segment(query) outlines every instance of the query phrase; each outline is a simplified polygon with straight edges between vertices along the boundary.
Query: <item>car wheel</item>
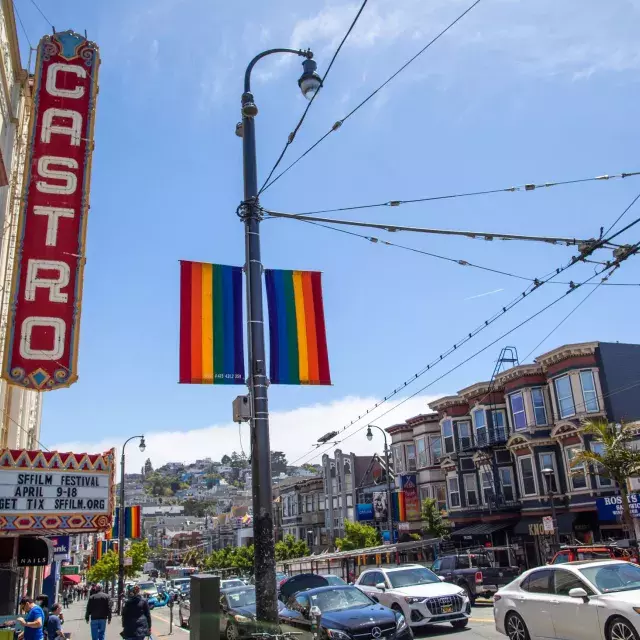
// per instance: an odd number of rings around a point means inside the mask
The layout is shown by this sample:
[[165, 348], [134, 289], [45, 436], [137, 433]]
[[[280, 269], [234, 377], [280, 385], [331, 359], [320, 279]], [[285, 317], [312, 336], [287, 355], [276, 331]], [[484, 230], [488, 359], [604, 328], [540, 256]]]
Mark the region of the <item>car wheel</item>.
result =
[[475, 605], [475, 598], [471, 591], [470, 587], [466, 584], [462, 584], [464, 585], [459, 585], [465, 590], [468, 600], [469, 598], [470, 605], [473, 606]]
[[399, 612], [399, 613], [404, 615], [404, 613], [400, 605], [396, 603], [393, 603], [391, 607], [392, 610]]
[[530, 636], [525, 623], [521, 616], [512, 612], [507, 617], [505, 621], [505, 629], [509, 640], [530, 640]]
[[626, 619], [616, 615], [609, 623], [607, 629], [607, 635], [606, 633], [607, 640], [640, 640], [638, 633], [632, 624]]
[[239, 639], [239, 635], [238, 630], [235, 624], [231, 623], [227, 624], [226, 632], [226, 636], [227, 640], [237, 640]]
[[451, 624], [455, 629], [462, 629], [467, 627], [468, 623], [468, 619], [463, 619], [465, 620], [460, 620], [452, 621]]

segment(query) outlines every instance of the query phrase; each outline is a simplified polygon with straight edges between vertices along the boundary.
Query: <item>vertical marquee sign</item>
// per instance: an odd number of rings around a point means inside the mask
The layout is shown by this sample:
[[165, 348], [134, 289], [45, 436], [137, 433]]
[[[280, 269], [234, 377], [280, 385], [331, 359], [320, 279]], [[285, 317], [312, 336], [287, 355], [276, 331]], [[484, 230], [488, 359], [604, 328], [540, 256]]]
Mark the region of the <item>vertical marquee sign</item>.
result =
[[43, 37], [38, 47], [31, 116], [13, 281], [9, 326], [2, 376], [10, 382], [32, 389], [46, 390], [69, 386], [77, 380], [77, 363], [87, 216], [89, 205], [89, 189], [99, 58], [97, 46], [78, 34], [68, 31]]

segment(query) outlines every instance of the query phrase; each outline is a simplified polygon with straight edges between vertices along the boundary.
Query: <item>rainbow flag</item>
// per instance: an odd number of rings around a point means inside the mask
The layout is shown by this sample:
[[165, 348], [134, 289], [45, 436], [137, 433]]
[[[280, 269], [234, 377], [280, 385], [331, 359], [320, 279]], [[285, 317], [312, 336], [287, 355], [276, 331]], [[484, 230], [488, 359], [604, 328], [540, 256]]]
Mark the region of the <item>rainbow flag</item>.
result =
[[[125, 507], [124, 522], [124, 537], [130, 539], [136, 539], [141, 538], [141, 508], [138, 504], [130, 507]], [[114, 518], [114, 522], [111, 534], [113, 538], [118, 538], [119, 534], [120, 508], [117, 508]]]
[[320, 272], [281, 270], [269, 270], [265, 271], [268, 304], [270, 347], [270, 382], [276, 384], [306, 384], [327, 385], [331, 384], [329, 367]]
[[190, 384], [245, 384], [243, 343], [242, 280], [242, 268], [236, 267], [186, 261], [180, 261], [180, 335], [179, 382]]

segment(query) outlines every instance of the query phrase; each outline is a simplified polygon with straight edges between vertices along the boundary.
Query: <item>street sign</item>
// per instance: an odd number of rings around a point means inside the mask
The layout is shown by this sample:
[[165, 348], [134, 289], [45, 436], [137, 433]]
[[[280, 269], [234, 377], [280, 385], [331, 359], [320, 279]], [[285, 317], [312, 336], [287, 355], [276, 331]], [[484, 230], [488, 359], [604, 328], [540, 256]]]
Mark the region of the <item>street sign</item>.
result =
[[61, 575], [79, 575], [80, 571], [80, 567], [77, 565], [63, 565], [65, 566], [61, 566], [60, 571]]
[[550, 516], [542, 517], [543, 529], [546, 532], [550, 532], [554, 531], [554, 527], [553, 518]]
[[133, 561], [132, 557], [125, 557], [124, 560], [124, 566], [132, 566], [133, 562]]

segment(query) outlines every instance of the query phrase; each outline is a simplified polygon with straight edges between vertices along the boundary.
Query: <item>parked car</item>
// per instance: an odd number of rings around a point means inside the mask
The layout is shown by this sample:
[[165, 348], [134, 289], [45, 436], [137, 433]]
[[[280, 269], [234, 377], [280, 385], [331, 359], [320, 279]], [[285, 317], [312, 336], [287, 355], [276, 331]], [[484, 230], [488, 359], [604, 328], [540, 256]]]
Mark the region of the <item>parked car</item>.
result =
[[515, 566], [509, 567], [494, 567], [490, 555], [484, 552], [475, 553], [467, 552], [461, 552], [454, 554], [441, 556], [433, 563], [431, 570], [447, 582], [457, 585], [465, 590], [467, 596], [472, 606], [478, 597], [490, 598], [497, 592], [499, 588], [508, 584], [519, 574], [519, 568]]
[[360, 574], [355, 584], [360, 589], [376, 601], [404, 615], [411, 628], [421, 627], [427, 624], [449, 622], [455, 628], [463, 628], [467, 626], [471, 610], [466, 590], [459, 586], [447, 583], [430, 570], [420, 565], [415, 564], [392, 568], [379, 568], [367, 570]]
[[233, 578], [231, 579], [222, 579], [220, 582], [220, 587], [221, 593], [223, 590], [230, 589], [240, 587], [246, 587], [244, 581], [238, 578]]
[[155, 583], [151, 581], [146, 581], [144, 582], [138, 582], [137, 585], [140, 589], [141, 595], [149, 597], [152, 596], [157, 595], [158, 589]]
[[281, 595], [286, 602], [279, 613], [280, 622], [307, 630], [311, 629], [313, 613], [317, 610], [319, 614], [319, 637], [337, 640], [346, 640], [353, 637], [362, 640], [373, 640], [377, 638], [393, 638], [397, 640], [412, 640], [413, 635], [403, 614], [399, 611], [394, 611], [374, 601], [359, 589], [353, 586], [312, 586], [327, 579], [313, 574], [304, 574], [306, 578], [292, 582], [290, 578], [281, 588]]
[[631, 548], [623, 548], [616, 545], [563, 545], [553, 558], [550, 564], [559, 564], [576, 561], [583, 560], [619, 559], [638, 563], [638, 553], [637, 549]]
[[533, 640], [537, 638], [554, 638], [568, 640], [638, 640], [640, 627], [640, 566], [631, 563], [615, 560], [579, 561], [570, 563], [536, 568], [523, 573], [520, 577], [499, 591], [494, 597], [494, 617], [497, 630], [513, 640]]
[[[252, 634], [259, 631], [256, 621], [256, 601], [255, 586], [245, 586], [226, 589], [221, 598], [220, 636], [230, 640], [242, 640], [252, 638]], [[282, 603], [278, 602], [279, 609], [285, 608]]]
[[319, 574], [324, 578], [325, 578], [330, 586], [343, 586], [348, 584], [339, 576], [331, 574]]
[[174, 578], [169, 581], [170, 589], [173, 590], [181, 590], [185, 584], [189, 587], [191, 578], [189, 577], [177, 577], [179, 578]]

